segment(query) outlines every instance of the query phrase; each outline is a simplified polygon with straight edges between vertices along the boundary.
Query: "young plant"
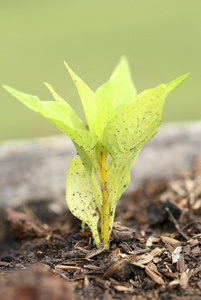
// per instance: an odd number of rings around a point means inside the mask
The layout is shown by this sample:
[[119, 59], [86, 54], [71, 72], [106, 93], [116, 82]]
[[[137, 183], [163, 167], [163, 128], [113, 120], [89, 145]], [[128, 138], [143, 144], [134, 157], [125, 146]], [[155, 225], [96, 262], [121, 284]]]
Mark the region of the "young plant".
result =
[[[109, 250], [109, 239], [113, 224], [116, 206], [117, 202], [128, 186], [130, 179], [130, 171], [133, 164], [137, 158], [141, 149], [150, 139], [156, 135], [161, 121], [162, 112], [165, 98], [174, 90], [183, 83], [189, 74], [182, 76], [167, 84], [162, 84], [153, 89], [148, 89], [137, 95], [131, 76], [127, 60], [124, 56], [120, 61], [109, 80], [104, 84], [94, 93], [70, 68], [65, 62], [65, 65], [75, 83], [80, 96], [86, 117], [87, 125], [78, 117], [70, 105], [61, 98], [53, 89], [49, 84], [45, 84], [56, 101], [42, 101], [37, 97], [20, 92], [8, 86], [4, 86], [6, 90], [32, 110], [41, 115], [52, 123], [64, 133], [71, 138], [79, 156], [71, 161], [68, 171], [66, 185], [66, 199], [68, 207], [75, 216], [84, 222], [88, 224], [92, 232], [94, 241], [97, 246], [102, 242]], [[99, 219], [101, 222], [101, 233], [99, 233], [98, 226]]]

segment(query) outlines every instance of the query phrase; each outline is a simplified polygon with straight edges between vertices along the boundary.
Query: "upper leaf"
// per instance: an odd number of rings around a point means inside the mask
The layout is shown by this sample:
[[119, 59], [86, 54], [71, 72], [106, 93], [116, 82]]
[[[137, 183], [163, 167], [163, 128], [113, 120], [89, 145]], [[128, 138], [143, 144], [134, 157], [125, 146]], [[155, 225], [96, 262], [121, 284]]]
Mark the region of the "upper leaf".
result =
[[189, 73], [184, 75], [180, 77], [179, 77], [176, 79], [167, 84], [166, 85], [166, 93], [165, 97], [166, 97], [171, 93], [184, 82], [186, 78], [191, 74]]
[[157, 133], [159, 125], [160, 125], [165, 96], [165, 85], [161, 85], [158, 87], [138, 95], [134, 101], [125, 107], [113, 117], [106, 127], [103, 133], [103, 144], [104, 146], [110, 154], [114, 161], [109, 178], [109, 185], [111, 200], [114, 204], [116, 202], [127, 187], [130, 180], [130, 170], [140, 151], [145, 144]]
[[116, 96], [114, 102], [115, 100], [115, 106], [114, 104], [115, 109], [115, 113], [125, 106], [133, 101], [133, 99], [137, 94], [136, 87], [135, 89], [134, 83], [131, 76], [129, 64], [127, 58], [123, 56], [114, 71], [110, 79], [110, 80], [115, 88], [115, 92]]
[[48, 83], [44, 82], [46, 83], [44, 83], [45, 85], [48, 89], [57, 103], [58, 102], [64, 103], [65, 106], [66, 102], [66, 101], [61, 98]]
[[100, 111], [98, 119], [98, 123], [101, 124], [100, 129], [99, 136], [102, 137], [102, 133], [106, 125], [117, 112], [128, 104], [132, 102], [134, 97], [136, 96], [136, 90], [131, 76], [128, 62], [126, 58], [122, 57], [119, 63], [112, 74], [109, 80], [99, 88], [97, 89], [96, 93], [97, 97], [101, 100], [104, 105]]
[[91, 131], [97, 134], [99, 129], [98, 130], [99, 125], [97, 122], [99, 112], [103, 106], [103, 104], [96, 95], [72, 70], [65, 62], [65, 65], [75, 83], [76, 86], [82, 102], [88, 125]]
[[[111, 76], [108, 82], [107, 82], [97, 89], [96, 94], [101, 101], [105, 104], [110, 106], [113, 109], [114, 113], [115, 113], [123, 107], [132, 102], [137, 93], [131, 76], [129, 65], [127, 59], [123, 56]], [[109, 94], [108, 96], [108, 92], [109, 90]]]
[[130, 156], [134, 152], [136, 152], [140, 149], [157, 133], [158, 127], [161, 121], [162, 109], [164, 104], [165, 94], [165, 85], [160, 85], [160, 86], [146, 93], [140, 94], [136, 97], [134, 101], [126, 106], [113, 117], [106, 127], [103, 133], [103, 144], [113, 158], [115, 163]]

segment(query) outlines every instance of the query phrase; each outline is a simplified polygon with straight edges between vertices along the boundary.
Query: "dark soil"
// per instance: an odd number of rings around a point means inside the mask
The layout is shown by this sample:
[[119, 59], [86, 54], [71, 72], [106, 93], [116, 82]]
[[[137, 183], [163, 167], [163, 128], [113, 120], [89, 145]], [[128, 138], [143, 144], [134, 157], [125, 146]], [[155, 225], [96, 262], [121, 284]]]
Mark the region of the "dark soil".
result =
[[104, 247], [95, 248], [92, 243], [90, 230], [86, 227], [84, 231], [81, 230], [80, 221], [73, 217], [67, 209], [61, 215], [56, 204], [48, 201], [34, 202], [28, 204], [15, 210], [5, 209], [0, 213], [0, 300], [16, 300], [95, 299], [173, 299], [201, 299], [201, 173], [198, 169], [172, 179], [169, 183], [163, 180], [158, 182], [145, 182], [142, 189], [129, 196], [122, 198], [118, 205], [114, 227], [111, 238], [111, 251], [106, 251]]

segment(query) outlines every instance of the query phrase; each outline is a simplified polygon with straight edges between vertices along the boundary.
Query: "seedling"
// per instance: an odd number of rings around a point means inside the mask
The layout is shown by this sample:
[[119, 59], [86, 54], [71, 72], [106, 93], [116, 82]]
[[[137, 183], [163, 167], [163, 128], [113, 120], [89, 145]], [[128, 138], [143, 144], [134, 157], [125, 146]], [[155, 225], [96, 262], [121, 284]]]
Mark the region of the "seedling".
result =
[[[161, 122], [162, 112], [165, 98], [174, 90], [183, 83], [189, 74], [182, 76], [167, 84], [162, 84], [153, 89], [148, 89], [137, 95], [131, 76], [127, 60], [124, 56], [120, 61], [109, 80], [94, 93], [70, 68], [65, 62], [65, 65], [75, 83], [80, 96], [86, 117], [87, 125], [80, 119], [69, 104], [60, 97], [49, 84], [45, 83], [52, 95], [55, 101], [42, 101], [37, 97], [20, 92], [8, 86], [4, 86], [6, 90], [32, 110], [41, 115], [55, 125], [72, 140], [79, 156], [71, 161], [68, 171], [66, 183], [66, 199], [68, 207], [74, 215], [88, 225], [91, 229], [94, 241], [97, 246], [102, 243], [109, 249], [109, 239], [113, 225], [116, 205], [122, 194], [126, 189], [130, 181], [130, 170], [140, 151], [149, 140], [156, 135], [159, 126]], [[98, 223], [100, 219], [101, 225], [101, 233], [98, 229]]]

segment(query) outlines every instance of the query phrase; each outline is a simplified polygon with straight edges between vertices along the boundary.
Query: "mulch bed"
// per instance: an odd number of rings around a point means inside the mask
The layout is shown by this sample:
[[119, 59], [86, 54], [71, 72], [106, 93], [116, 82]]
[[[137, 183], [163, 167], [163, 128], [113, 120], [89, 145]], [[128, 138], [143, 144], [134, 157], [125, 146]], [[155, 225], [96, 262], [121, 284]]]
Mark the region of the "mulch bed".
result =
[[0, 300], [16, 300], [91, 299], [169, 299], [201, 299], [201, 172], [200, 161], [198, 161], [196, 170], [181, 175], [168, 182], [164, 180], [156, 182], [145, 182], [140, 190], [120, 200], [117, 210], [114, 227], [111, 238], [111, 251], [106, 251], [104, 245], [97, 248], [93, 247], [90, 230], [86, 227], [82, 232], [80, 225], [80, 221], [73, 217], [68, 210], [61, 212], [57, 204], [47, 201], [33, 202], [15, 210], [5, 209], [0, 212]]

